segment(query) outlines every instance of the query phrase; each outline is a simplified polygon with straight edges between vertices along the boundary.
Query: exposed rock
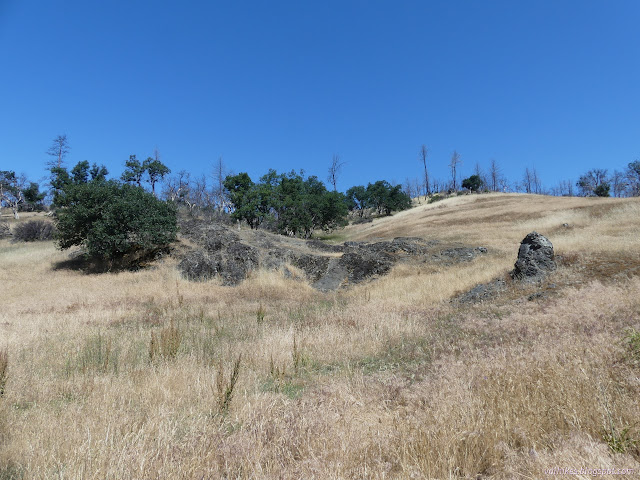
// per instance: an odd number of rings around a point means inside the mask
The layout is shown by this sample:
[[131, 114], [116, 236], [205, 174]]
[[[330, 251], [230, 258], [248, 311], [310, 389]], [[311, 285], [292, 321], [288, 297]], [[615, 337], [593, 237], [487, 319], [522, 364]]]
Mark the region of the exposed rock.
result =
[[366, 279], [375, 275], [382, 275], [388, 273], [395, 263], [389, 255], [381, 252], [379, 254], [347, 252], [340, 259], [338, 263], [348, 274], [348, 279], [350, 283], [359, 283]]
[[303, 270], [310, 281], [317, 282], [327, 271], [329, 265], [330, 257], [327, 257], [307, 254], [305, 255], [294, 255], [291, 259], [291, 264]]
[[216, 253], [211, 252], [207, 250], [194, 250], [185, 255], [179, 264], [179, 267], [183, 275], [190, 280], [203, 281], [208, 280], [217, 276], [222, 277], [224, 285], [236, 285], [246, 278], [250, 271], [255, 269], [259, 266], [257, 251], [252, 247], [238, 242], [228, 246], [224, 251], [220, 250]]
[[443, 262], [447, 264], [471, 260], [481, 253], [487, 253], [483, 247], [473, 248], [455, 245], [445, 249], [437, 248], [438, 242], [415, 237], [398, 237], [391, 241], [369, 242], [346, 242], [341, 245], [332, 245], [316, 240], [304, 240], [275, 235], [262, 231], [244, 230], [236, 232], [226, 225], [189, 221], [183, 224], [182, 234], [198, 246], [182, 256], [179, 267], [184, 276], [192, 280], [205, 280], [219, 276], [225, 285], [236, 285], [246, 278], [250, 271], [258, 268], [279, 269], [292, 276], [286, 265], [291, 265], [303, 271], [313, 287], [323, 291], [333, 290], [342, 286], [356, 284], [387, 273], [399, 262]]
[[553, 246], [551, 242], [544, 236], [534, 231], [528, 234], [521, 243], [518, 254], [517, 260], [511, 273], [511, 278], [522, 280], [528, 282], [536, 282], [542, 279], [548, 273], [556, 269]]
[[459, 247], [457, 248], [452, 248], [444, 250], [440, 253], [444, 256], [452, 258], [457, 260], [464, 261], [468, 261], [473, 260], [479, 251], [476, 249], [465, 247]]
[[203, 250], [192, 250], [182, 258], [178, 266], [184, 277], [190, 280], [204, 281], [215, 277], [221, 269], [221, 266], [218, 258], [213, 258]]
[[258, 254], [257, 250], [250, 246], [239, 243], [234, 243], [229, 246], [226, 251], [226, 255], [223, 255], [222, 268], [221, 274], [225, 285], [237, 285], [248, 276], [249, 272], [259, 267]]
[[506, 284], [504, 280], [500, 279], [496, 279], [488, 283], [478, 285], [463, 294], [458, 296], [453, 300], [462, 303], [476, 303], [492, 299], [497, 294], [506, 288]]
[[348, 277], [348, 272], [344, 266], [339, 262], [343, 259], [330, 258], [329, 262], [325, 273], [316, 281], [311, 285], [315, 288], [322, 291], [328, 291], [335, 290], [344, 285], [345, 281]]

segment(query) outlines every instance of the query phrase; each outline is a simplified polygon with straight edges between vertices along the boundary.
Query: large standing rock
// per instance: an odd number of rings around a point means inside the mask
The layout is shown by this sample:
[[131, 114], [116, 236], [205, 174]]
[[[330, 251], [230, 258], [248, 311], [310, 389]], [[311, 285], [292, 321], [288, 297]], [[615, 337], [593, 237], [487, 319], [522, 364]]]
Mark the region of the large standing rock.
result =
[[521, 243], [518, 254], [517, 260], [511, 273], [511, 277], [515, 279], [519, 279], [530, 282], [534, 282], [539, 280], [545, 276], [548, 272], [555, 270], [556, 264], [554, 257], [554, 252], [552, 243], [544, 236], [534, 231], [528, 234]]

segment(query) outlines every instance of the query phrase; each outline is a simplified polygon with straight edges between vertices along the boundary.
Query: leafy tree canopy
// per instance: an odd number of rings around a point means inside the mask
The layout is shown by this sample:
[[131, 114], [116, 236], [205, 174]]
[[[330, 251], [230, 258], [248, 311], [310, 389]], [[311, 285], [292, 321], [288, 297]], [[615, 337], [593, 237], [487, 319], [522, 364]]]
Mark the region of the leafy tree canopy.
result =
[[362, 212], [364, 208], [372, 208], [376, 210], [378, 214], [390, 215], [394, 211], [399, 211], [407, 209], [411, 207], [411, 199], [402, 189], [401, 185], [392, 185], [384, 179], [368, 185], [365, 190], [362, 186], [351, 187], [347, 192], [347, 204], [353, 210], [358, 210]]
[[75, 246], [83, 246], [90, 257], [110, 261], [123, 259], [127, 255], [144, 256], [166, 247], [175, 240], [177, 232], [176, 210], [174, 205], [158, 200], [155, 196], [139, 187], [121, 183], [115, 180], [107, 181], [101, 179], [90, 182], [75, 184], [66, 189], [64, 207], [57, 212], [58, 245], [62, 250]]
[[233, 207], [232, 217], [247, 222], [251, 228], [256, 228], [266, 220], [278, 233], [309, 238], [314, 230], [321, 229], [328, 231], [346, 224], [347, 209], [344, 195], [337, 192], [329, 192], [321, 181], [315, 176], [305, 177], [303, 172], [297, 173], [293, 171], [286, 174], [279, 174], [274, 170], [269, 170], [256, 185], [246, 173], [226, 177], [224, 184]]
[[107, 171], [105, 167], [94, 164], [91, 168], [87, 161], [80, 162], [69, 172], [63, 167], [55, 167], [51, 169], [53, 176], [52, 184], [56, 193], [54, 200], [58, 207], [56, 222], [58, 246], [63, 250], [77, 245], [83, 247], [89, 257], [110, 262], [123, 261], [126, 257], [131, 259], [143, 257], [167, 247], [176, 238], [177, 230], [176, 209], [174, 205], [157, 199], [154, 195], [135, 185], [124, 184], [116, 180], [106, 180]]
[[463, 180], [462, 187], [474, 192], [481, 190], [484, 185], [482, 178], [478, 175], [473, 175]]

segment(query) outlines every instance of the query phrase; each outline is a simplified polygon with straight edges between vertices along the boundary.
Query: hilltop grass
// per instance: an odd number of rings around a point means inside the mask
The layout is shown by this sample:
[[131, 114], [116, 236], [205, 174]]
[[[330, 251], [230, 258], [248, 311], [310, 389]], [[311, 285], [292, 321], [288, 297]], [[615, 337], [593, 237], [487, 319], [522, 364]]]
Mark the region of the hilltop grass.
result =
[[[458, 196], [343, 231], [346, 239], [390, 238], [403, 235], [486, 246], [490, 252], [470, 263], [439, 270], [425, 265], [398, 266], [387, 277], [340, 292], [324, 294], [275, 272], [257, 272], [237, 288], [222, 287], [217, 281], [192, 283], [180, 278], [171, 258], [143, 271], [95, 275], [53, 267], [68, 258], [50, 243], [22, 244], [0, 241], [0, 281], [6, 285], [0, 317], [0, 351], [6, 352], [5, 386], [0, 401], [0, 478], [540, 478], [552, 467], [640, 468], [640, 413], [636, 335], [640, 328], [640, 201], [573, 199], [517, 195]], [[549, 236], [562, 259], [557, 272], [543, 286], [548, 296], [528, 302], [529, 290], [512, 287], [489, 303], [461, 307], [450, 303], [450, 297], [511, 270], [520, 240], [532, 229]]]

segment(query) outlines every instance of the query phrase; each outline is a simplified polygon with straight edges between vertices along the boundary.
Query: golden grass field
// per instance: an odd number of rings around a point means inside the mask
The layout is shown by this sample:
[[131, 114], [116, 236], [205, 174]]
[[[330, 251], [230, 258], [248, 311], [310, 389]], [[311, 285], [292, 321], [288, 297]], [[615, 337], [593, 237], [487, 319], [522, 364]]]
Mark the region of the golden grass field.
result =
[[[350, 240], [414, 236], [488, 247], [488, 254], [441, 271], [429, 265], [398, 266], [386, 277], [334, 293], [322, 293], [278, 273], [258, 272], [238, 287], [224, 287], [215, 281], [194, 284], [181, 278], [171, 258], [142, 271], [91, 275], [55, 266], [69, 257], [50, 242], [26, 244], [0, 240], [0, 352], [0, 388], [4, 377], [4, 393], [0, 398], [0, 479], [454, 479], [541, 479], [549, 468], [635, 468], [635, 474], [602, 476], [598, 478], [640, 478], [640, 335], [640, 268], [640, 199], [563, 198], [513, 194], [492, 194], [458, 197], [415, 208], [369, 224], [348, 227], [338, 234]], [[559, 268], [541, 287], [512, 285], [491, 302], [460, 306], [449, 299], [479, 283], [505, 276], [513, 266], [521, 239], [533, 229], [549, 237], [559, 257]], [[538, 287], [546, 295], [529, 302]]]

